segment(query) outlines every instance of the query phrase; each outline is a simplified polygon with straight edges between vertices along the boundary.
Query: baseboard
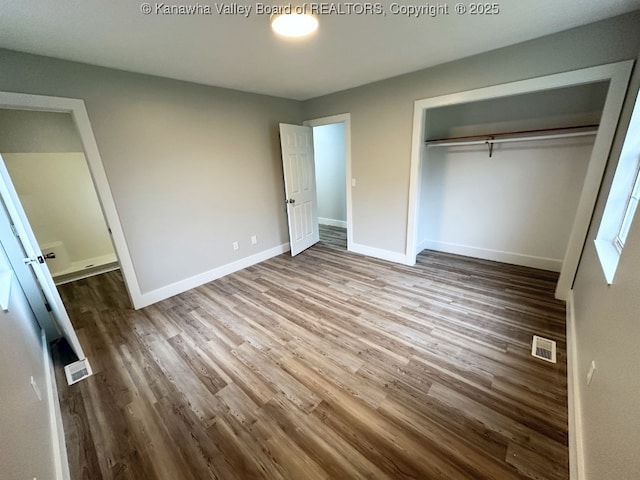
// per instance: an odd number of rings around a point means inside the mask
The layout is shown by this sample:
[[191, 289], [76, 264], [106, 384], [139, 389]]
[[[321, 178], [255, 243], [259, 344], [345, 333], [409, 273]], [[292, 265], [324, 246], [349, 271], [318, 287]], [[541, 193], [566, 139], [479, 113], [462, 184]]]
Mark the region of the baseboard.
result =
[[347, 228], [347, 222], [345, 221], [333, 219], [326, 218], [322, 218], [318, 217], [318, 223], [322, 225], [332, 226], [337, 227], [343, 228]]
[[417, 244], [417, 252], [427, 249], [443, 252], [496, 261], [557, 272], [561, 271], [563, 260], [533, 256], [529, 255], [470, 246], [430, 240], [425, 240]]
[[579, 390], [579, 376], [577, 360], [576, 337], [575, 325], [576, 325], [573, 290], [570, 290], [567, 298], [566, 307], [566, 320], [567, 324], [566, 331], [567, 357], [568, 406], [569, 434], [569, 448], [570, 480], [585, 480], [583, 433], [582, 423], [581, 400]]
[[44, 365], [46, 378], [51, 432], [52, 449], [55, 473], [55, 480], [70, 480], [70, 473], [64, 435], [64, 431], [57, 387], [51, 353], [45, 332], [42, 329], [41, 340], [43, 345], [44, 359]]
[[118, 262], [114, 262], [108, 264], [90, 267], [70, 273], [63, 274], [59, 274], [54, 277], [54, 281], [56, 285], [61, 285], [86, 278], [111, 271], [120, 269], [120, 266]]
[[360, 254], [396, 263], [407, 264], [407, 256], [403, 253], [399, 253], [363, 245], [354, 243], [350, 245], [349, 251]]
[[286, 243], [224, 265], [203, 273], [155, 290], [141, 294], [140, 304], [135, 306], [139, 309], [165, 299], [184, 292], [217, 279], [274, 257], [290, 250], [290, 244]]

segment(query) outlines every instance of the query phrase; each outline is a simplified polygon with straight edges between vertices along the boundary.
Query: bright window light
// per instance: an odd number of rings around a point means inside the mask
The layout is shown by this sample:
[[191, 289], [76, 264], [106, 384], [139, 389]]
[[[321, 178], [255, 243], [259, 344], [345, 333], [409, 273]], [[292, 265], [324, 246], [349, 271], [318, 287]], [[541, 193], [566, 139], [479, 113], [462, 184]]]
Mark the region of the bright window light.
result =
[[608, 284], [613, 283], [614, 276], [626, 241], [628, 236], [640, 197], [640, 95], [636, 101], [629, 126], [626, 135], [599, 229], [595, 242], [597, 253]]

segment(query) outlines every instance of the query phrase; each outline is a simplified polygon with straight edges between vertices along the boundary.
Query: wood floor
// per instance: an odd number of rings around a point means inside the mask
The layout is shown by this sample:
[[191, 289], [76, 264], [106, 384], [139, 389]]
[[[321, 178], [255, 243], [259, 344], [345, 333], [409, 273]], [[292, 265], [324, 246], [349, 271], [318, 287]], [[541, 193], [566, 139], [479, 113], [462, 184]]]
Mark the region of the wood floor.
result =
[[[413, 268], [348, 253], [335, 242], [321, 243], [293, 258], [285, 254], [139, 311], [130, 310], [120, 273], [112, 272], [62, 286], [60, 290], [96, 374], [68, 388], [59, 369], [69, 354], [61, 343], [54, 350], [72, 479], [297, 479], [568, 479], [565, 305], [552, 298], [557, 275], [548, 272], [424, 251]], [[531, 336], [537, 333], [558, 341], [558, 364], [552, 364], [530, 357]]]

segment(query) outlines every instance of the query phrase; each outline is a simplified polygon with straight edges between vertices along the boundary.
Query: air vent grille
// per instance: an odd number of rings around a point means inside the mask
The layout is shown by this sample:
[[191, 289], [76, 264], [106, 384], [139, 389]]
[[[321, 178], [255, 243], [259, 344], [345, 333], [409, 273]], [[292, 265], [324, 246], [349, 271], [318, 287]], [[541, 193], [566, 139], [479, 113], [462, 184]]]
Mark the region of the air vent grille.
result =
[[552, 363], [556, 363], [556, 343], [555, 341], [538, 336], [534, 335], [533, 338], [531, 355], [535, 357]]
[[69, 385], [76, 383], [92, 374], [92, 371], [87, 358], [83, 359], [65, 366], [65, 373], [68, 384]]

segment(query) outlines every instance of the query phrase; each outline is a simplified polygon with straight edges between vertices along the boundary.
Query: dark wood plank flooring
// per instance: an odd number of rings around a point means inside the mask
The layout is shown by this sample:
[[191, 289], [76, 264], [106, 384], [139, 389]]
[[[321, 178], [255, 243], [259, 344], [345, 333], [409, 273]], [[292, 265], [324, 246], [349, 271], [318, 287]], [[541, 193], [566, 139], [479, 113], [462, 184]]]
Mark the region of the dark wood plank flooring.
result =
[[[54, 351], [72, 479], [305, 479], [568, 479], [565, 305], [553, 299], [556, 273], [425, 251], [412, 268], [349, 253], [323, 241], [293, 259], [285, 254], [139, 311], [130, 310], [120, 272], [112, 272], [62, 286], [60, 291], [96, 374], [69, 388], [60, 369], [69, 356], [62, 343]], [[531, 335], [541, 334], [558, 341], [558, 364], [552, 364], [530, 357]]]

